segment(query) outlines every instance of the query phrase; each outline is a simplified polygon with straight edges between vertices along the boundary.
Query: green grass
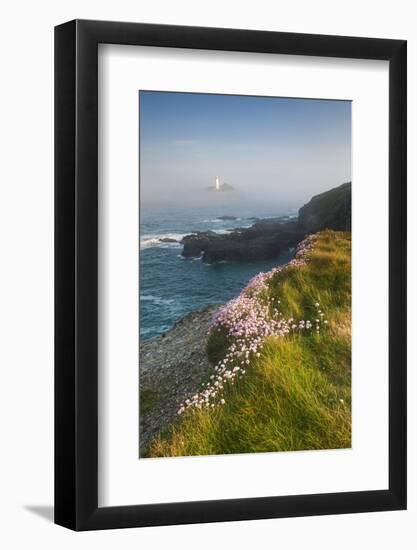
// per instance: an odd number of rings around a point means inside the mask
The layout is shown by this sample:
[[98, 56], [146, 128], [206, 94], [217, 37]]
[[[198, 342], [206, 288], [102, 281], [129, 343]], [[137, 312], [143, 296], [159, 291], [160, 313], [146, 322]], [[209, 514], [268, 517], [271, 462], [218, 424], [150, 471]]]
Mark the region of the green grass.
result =
[[157, 392], [149, 389], [141, 389], [140, 394], [140, 416], [142, 417], [148, 413], [158, 402], [160, 398], [159, 397]]
[[[259, 358], [252, 359], [245, 376], [232, 385], [224, 386], [225, 405], [209, 409], [196, 409], [186, 412], [167, 434], [154, 440], [148, 456], [178, 456], [346, 448], [351, 447], [351, 233], [326, 231], [319, 234], [314, 250], [310, 254], [310, 261], [306, 266], [292, 267], [274, 275], [269, 284], [269, 297], [281, 301], [280, 308], [284, 316], [299, 319], [315, 319], [316, 313], [315, 302], [319, 302], [329, 324], [318, 335], [314, 332], [292, 334], [282, 338], [272, 337], [266, 341]], [[223, 333], [215, 332], [209, 339], [207, 351], [211, 361], [215, 363], [226, 354], [228, 340]]]

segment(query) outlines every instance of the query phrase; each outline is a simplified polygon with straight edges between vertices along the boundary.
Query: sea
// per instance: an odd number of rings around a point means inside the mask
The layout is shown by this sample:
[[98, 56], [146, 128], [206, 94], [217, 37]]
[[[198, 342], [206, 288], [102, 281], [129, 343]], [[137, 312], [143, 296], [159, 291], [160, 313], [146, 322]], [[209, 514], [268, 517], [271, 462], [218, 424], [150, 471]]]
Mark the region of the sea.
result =
[[[297, 212], [287, 206], [268, 202], [207, 201], [203, 204], [147, 204], [140, 207], [140, 340], [144, 341], [168, 331], [182, 316], [211, 304], [222, 304], [238, 295], [251, 278], [258, 273], [286, 263], [291, 259], [292, 253], [281, 254], [278, 258], [267, 261], [249, 262], [224, 262], [212, 264], [203, 263], [200, 258], [185, 259], [181, 256], [182, 246], [179, 242], [161, 243], [160, 238], [168, 238], [180, 241], [183, 237], [196, 231], [213, 231], [223, 235], [236, 228], [249, 227], [255, 223], [254, 218], [269, 218], [285, 216], [295, 217]], [[234, 220], [220, 220], [221, 216], [235, 216]]]

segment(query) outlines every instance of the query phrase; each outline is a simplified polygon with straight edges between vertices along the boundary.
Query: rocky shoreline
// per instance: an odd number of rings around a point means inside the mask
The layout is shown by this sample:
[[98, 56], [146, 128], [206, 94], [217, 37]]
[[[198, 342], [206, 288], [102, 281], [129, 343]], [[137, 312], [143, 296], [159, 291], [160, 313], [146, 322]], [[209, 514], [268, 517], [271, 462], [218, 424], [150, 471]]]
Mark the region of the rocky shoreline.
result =
[[298, 228], [298, 221], [285, 218], [274, 218], [257, 220], [250, 228], [237, 228], [226, 234], [219, 234], [212, 231], [198, 232], [185, 236], [182, 240], [183, 247], [182, 256], [188, 258], [201, 256], [204, 263], [212, 263], [226, 261], [249, 262], [267, 260], [276, 258], [283, 252], [287, 251], [291, 248], [295, 248], [305, 235], [305, 231]]
[[[305, 235], [327, 229], [346, 231], [351, 231], [351, 182], [347, 183], [315, 196], [306, 204], [298, 210], [298, 218], [279, 217], [270, 219], [253, 219], [254, 223], [250, 227], [234, 229], [225, 234], [219, 234], [213, 231], [196, 232], [186, 236], [180, 241], [183, 246], [182, 257], [187, 258], [200, 257], [204, 263], [213, 263], [225, 261], [248, 262], [268, 260], [278, 258], [280, 254], [294, 248], [301, 242]], [[237, 219], [233, 216], [222, 216], [218, 219]]]
[[144, 457], [151, 442], [157, 435], [166, 431], [178, 417], [178, 404], [190, 395], [194, 394], [200, 387], [202, 380], [212, 371], [212, 366], [207, 359], [206, 348], [210, 323], [214, 313], [220, 306], [212, 305], [191, 313], [182, 318], [165, 334], [140, 343], [140, 421], [139, 434], [140, 456]]

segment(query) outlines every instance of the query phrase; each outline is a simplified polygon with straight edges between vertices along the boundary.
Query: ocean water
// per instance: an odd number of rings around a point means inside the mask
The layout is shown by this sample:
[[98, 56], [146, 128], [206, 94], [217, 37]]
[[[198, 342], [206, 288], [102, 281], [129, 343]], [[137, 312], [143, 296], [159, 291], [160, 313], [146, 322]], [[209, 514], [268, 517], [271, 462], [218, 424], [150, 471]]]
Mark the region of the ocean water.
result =
[[[190, 312], [204, 307], [210, 304], [221, 304], [236, 296], [253, 276], [261, 271], [266, 271], [277, 265], [283, 264], [291, 260], [292, 254], [282, 254], [279, 258], [267, 261], [247, 263], [225, 262], [209, 265], [205, 264], [199, 259], [185, 259], [181, 257], [182, 246], [178, 243], [162, 243], [158, 240], [163, 237], [178, 239], [195, 231], [214, 231], [220, 233], [225, 233], [234, 228], [251, 226], [254, 222], [251, 217], [265, 218], [297, 214], [294, 210], [279, 204], [245, 203], [237, 205], [235, 201], [228, 203], [224, 200], [220, 202], [211, 201], [203, 205], [142, 205], [140, 215], [140, 337], [142, 341], [163, 333], [170, 329], [178, 319]], [[237, 220], [219, 220], [218, 216], [235, 215]]]

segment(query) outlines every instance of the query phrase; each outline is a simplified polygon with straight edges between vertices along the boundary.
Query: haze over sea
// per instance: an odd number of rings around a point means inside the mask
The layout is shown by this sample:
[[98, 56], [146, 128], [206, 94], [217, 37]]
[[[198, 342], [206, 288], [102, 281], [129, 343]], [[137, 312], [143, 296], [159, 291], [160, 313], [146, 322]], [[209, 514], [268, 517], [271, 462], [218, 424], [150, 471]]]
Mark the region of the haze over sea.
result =
[[[221, 304], [237, 295], [250, 279], [256, 274], [287, 262], [292, 254], [282, 254], [279, 258], [267, 261], [248, 263], [224, 262], [211, 265], [205, 264], [199, 259], [185, 259], [181, 256], [182, 246], [178, 243], [160, 243], [159, 238], [173, 238], [179, 240], [184, 236], [195, 231], [213, 231], [224, 234], [230, 229], [249, 226], [255, 223], [252, 217], [264, 218], [291, 215], [296, 215], [297, 210], [288, 205], [270, 202], [250, 202], [224, 199], [224, 194], [221, 201], [211, 200], [204, 203], [180, 206], [177, 202], [174, 206], [165, 204], [147, 205], [141, 209], [140, 232], [140, 337], [141, 341], [163, 333], [173, 326], [176, 321], [189, 312], [202, 308], [210, 304]], [[218, 216], [236, 216], [237, 220], [219, 220]]]

